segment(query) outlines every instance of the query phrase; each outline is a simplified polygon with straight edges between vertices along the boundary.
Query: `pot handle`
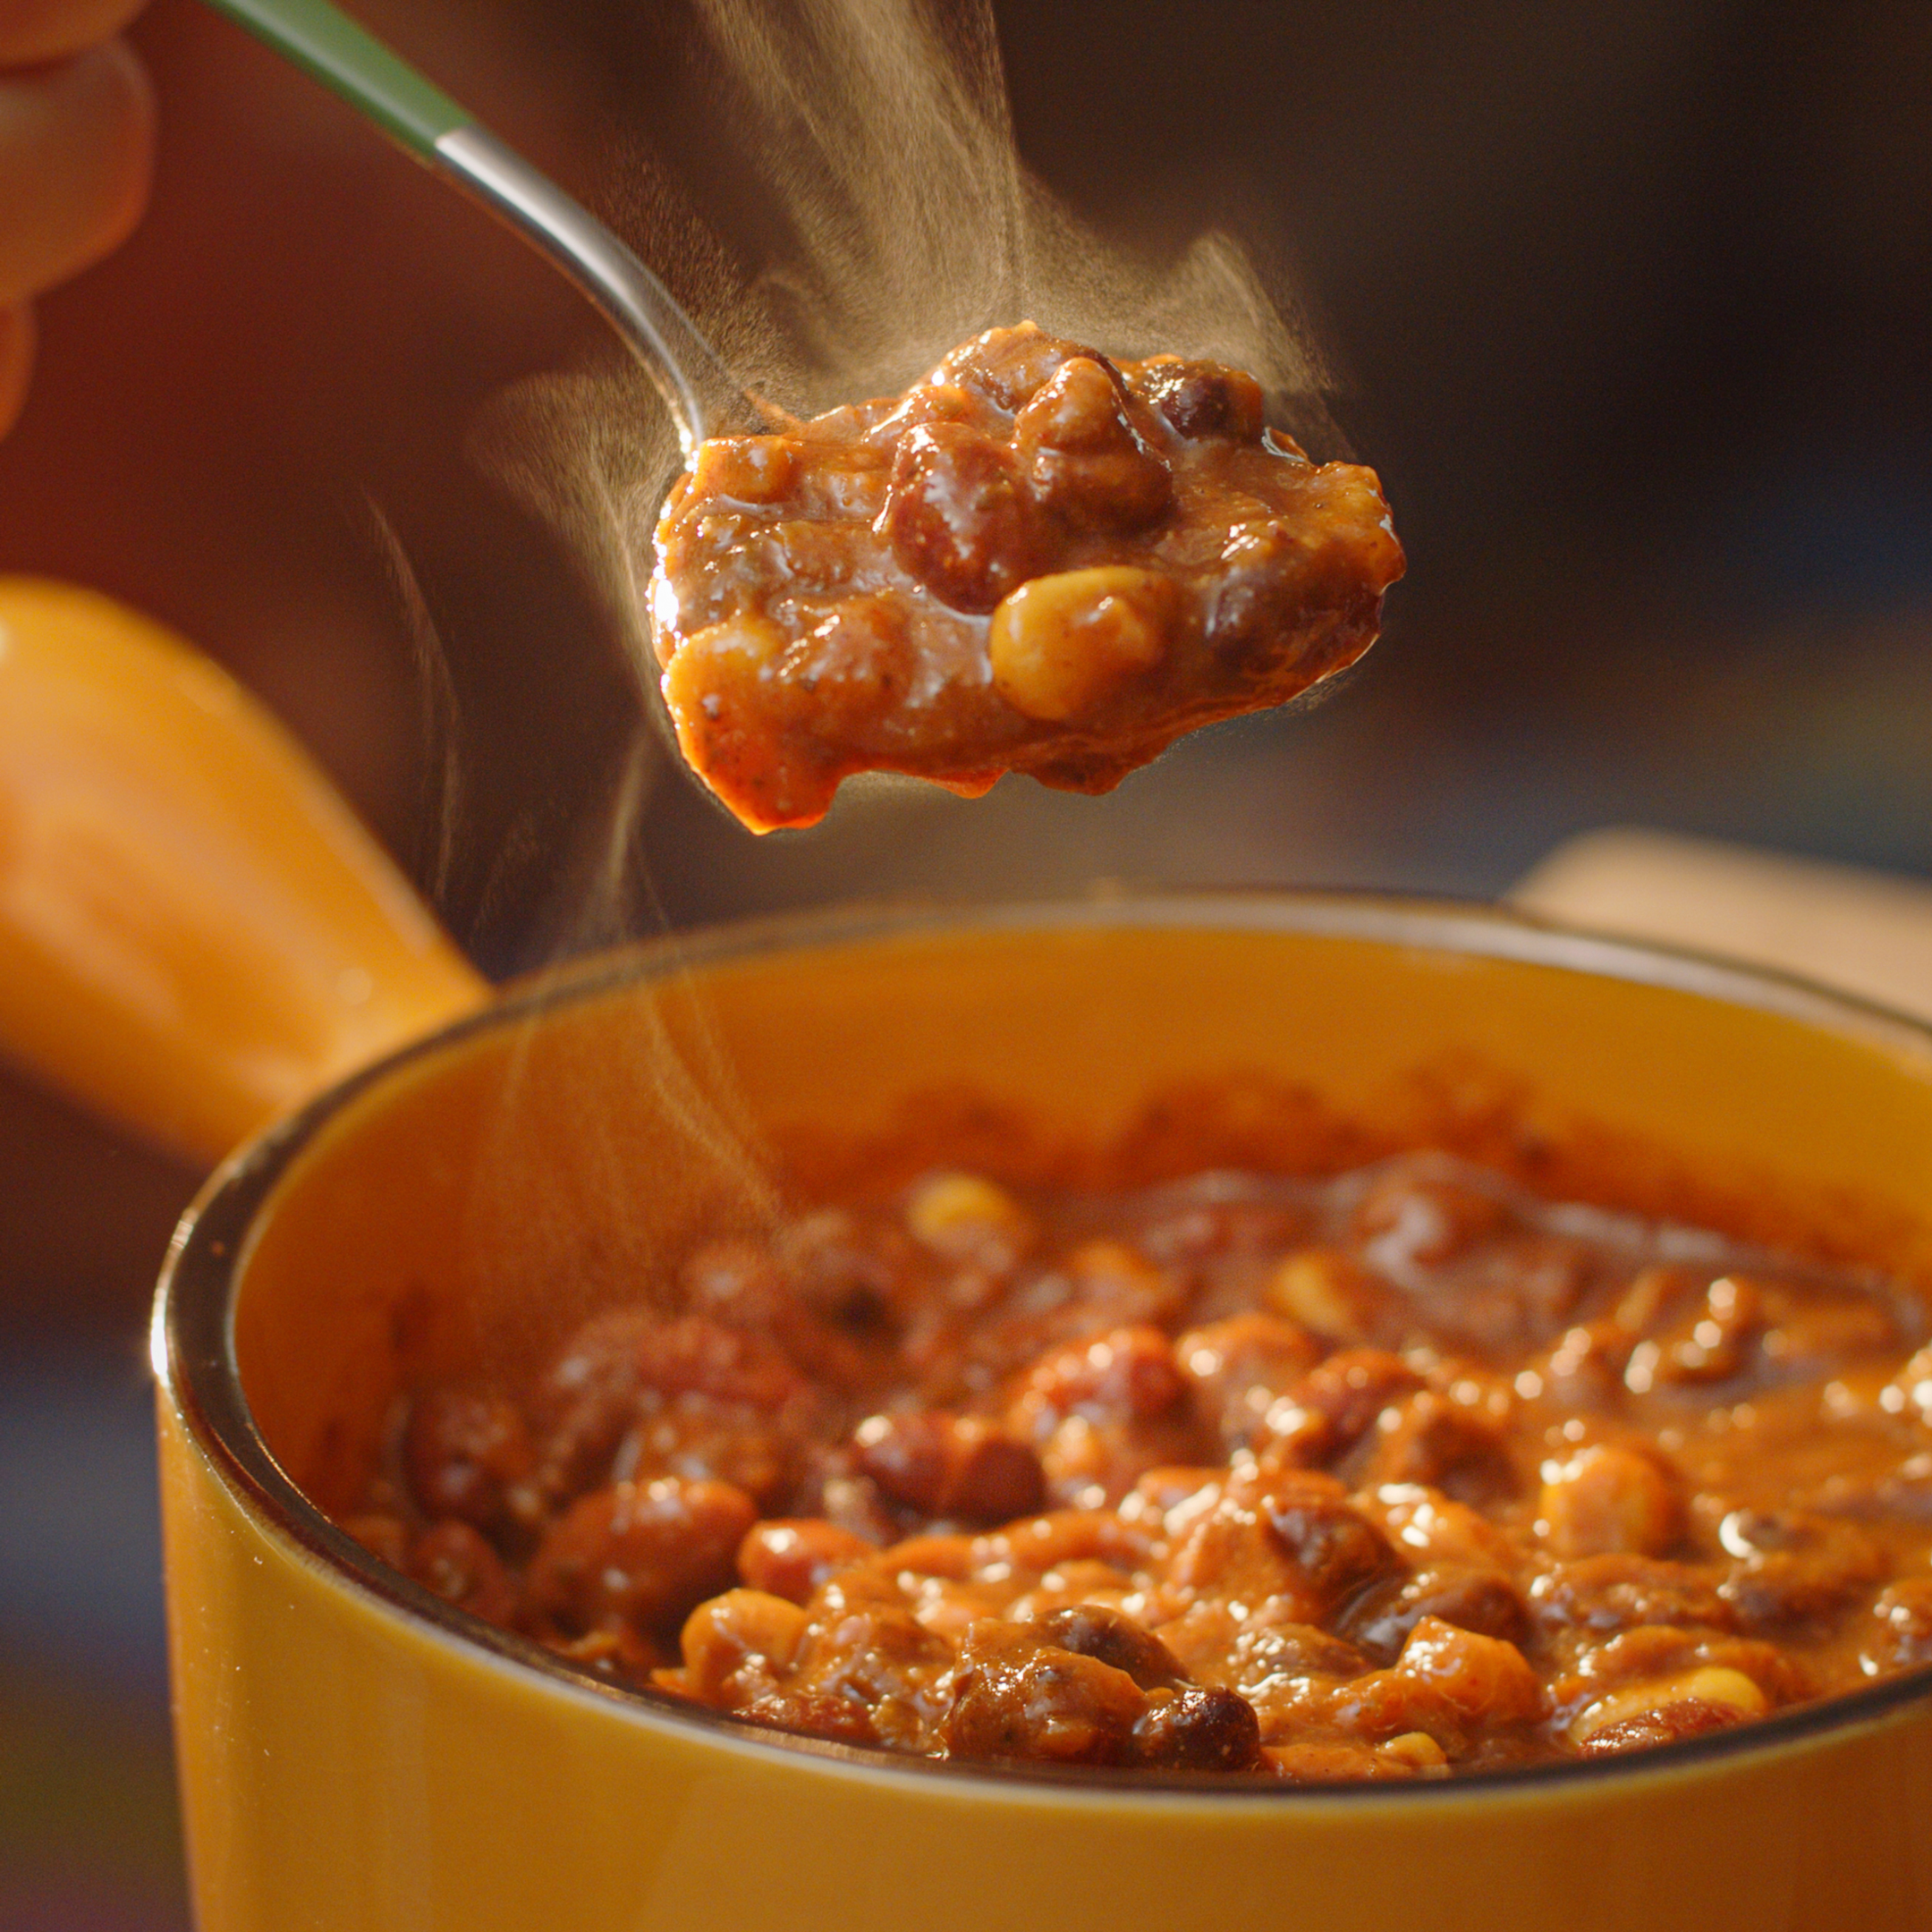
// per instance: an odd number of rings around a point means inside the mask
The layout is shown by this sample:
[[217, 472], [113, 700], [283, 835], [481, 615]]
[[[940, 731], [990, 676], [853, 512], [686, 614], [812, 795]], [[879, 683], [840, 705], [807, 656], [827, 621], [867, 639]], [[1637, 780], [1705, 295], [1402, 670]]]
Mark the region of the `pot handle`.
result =
[[358, 1066], [487, 1000], [488, 989], [319, 771], [277, 722], [220, 669], [168, 631], [95, 593], [40, 580], [0, 577], [0, 1050], [79, 1105], [202, 1165]]

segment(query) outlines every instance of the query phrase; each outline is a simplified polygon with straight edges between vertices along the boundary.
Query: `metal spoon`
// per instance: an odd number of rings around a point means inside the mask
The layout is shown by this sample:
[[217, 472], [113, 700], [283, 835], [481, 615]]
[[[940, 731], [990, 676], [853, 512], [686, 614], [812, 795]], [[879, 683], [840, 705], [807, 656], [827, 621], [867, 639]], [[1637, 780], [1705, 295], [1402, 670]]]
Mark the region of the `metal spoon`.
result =
[[708, 432], [705, 395], [721, 402], [742, 393], [715, 350], [658, 278], [606, 226], [369, 33], [326, 0], [208, 0], [218, 12], [230, 16], [361, 112], [406, 151], [493, 213], [548, 258], [605, 316], [634, 352], [673, 414], [687, 461]]

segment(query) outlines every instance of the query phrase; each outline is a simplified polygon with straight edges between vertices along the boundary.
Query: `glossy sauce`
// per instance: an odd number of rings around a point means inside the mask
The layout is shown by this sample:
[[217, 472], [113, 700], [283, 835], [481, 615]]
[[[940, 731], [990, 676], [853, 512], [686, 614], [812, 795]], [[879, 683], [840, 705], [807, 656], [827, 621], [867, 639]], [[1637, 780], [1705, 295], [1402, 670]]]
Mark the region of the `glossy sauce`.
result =
[[1932, 1355], [1918, 1301], [1884, 1284], [1735, 1249], [1713, 1235], [1536, 1199], [1482, 1169], [1422, 1154], [1318, 1182], [1216, 1173], [1126, 1194], [1018, 1193], [971, 1174], [936, 1174], [886, 1207], [809, 1210], [762, 1238], [702, 1246], [655, 1302], [597, 1316], [524, 1388], [423, 1390], [399, 1419], [394, 1456], [352, 1530], [432, 1589], [605, 1675], [784, 1729], [939, 1757], [1323, 1782], [1422, 1777], [1622, 1751], [1730, 1726], [1932, 1660]]
[[660, 521], [650, 609], [665, 694], [685, 757], [724, 803], [753, 830], [815, 823], [846, 775], [867, 769], [911, 774], [976, 795], [1013, 769], [1066, 790], [1104, 792], [1198, 724], [1289, 699], [1368, 649], [1402, 560], [1374, 472], [1348, 463], [1312, 464], [1292, 441], [1264, 428], [1260, 386], [1243, 371], [1166, 355], [1122, 363], [1027, 325], [991, 331], [954, 351], [907, 394], [833, 411], [775, 435], [713, 438], [670, 494]]

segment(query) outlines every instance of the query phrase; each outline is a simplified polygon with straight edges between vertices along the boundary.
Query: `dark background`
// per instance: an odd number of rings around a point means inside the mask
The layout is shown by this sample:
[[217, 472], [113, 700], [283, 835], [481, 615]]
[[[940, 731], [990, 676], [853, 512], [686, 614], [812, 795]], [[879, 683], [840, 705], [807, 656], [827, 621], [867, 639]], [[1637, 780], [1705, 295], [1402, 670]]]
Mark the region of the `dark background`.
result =
[[[1241, 233], [1292, 292], [1342, 378], [1333, 410], [1354, 450], [1381, 470], [1411, 560], [1381, 645], [1358, 678], [1315, 712], [1210, 732], [1097, 803], [1010, 782], [980, 805], [894, 787], [849, 799], [818, 833], [754, 843], [655, 763], [626, 924], [684, 923], [843, 895], [1030, 890], [1108, 877], [1387, 885], [1491, 894], [1572, 830], [1636, 821], [1932, 874], [1932, 10], [1900, 0], [1575, 0], [1564, 4], [1013, 0], [996, 5], [1021, 151], [1041, 177], [1120, 247], [1157, 258], [1210, 222]], [[542, 266], [326, 97], [190, 0], [159, 0], [137, 32], [160, 88], [164, 132], [153, 216], [124, 253], [44, 304], [44, 359], [28, 416], [0, 453], [0, 565], [91, 582], [173, 623], [230, 665], [289, 720], [492, 972], [513, 970], [610, 931], [580, 888], [640, 716], [618, 624], [570, 549], [504, 494], [466, 449], [486, 399], [517, 377], [611, 361], [600, 328]], [[139, 1332], [156, 1261], [194, 1179], [0, 1074], [0, 1925], [69, 1931], [179, 1925]], [[361, 13], [496, 128], [663, 257], [634, 184], [647, 159], [748, 269], [774, 242], [689, 21], [671, 0], [372, 0]], [[389, 530], [447, 656], [455, 706], [427, 706]], [[456, 811], [438, 775], [451, 750], [462, 781]]]

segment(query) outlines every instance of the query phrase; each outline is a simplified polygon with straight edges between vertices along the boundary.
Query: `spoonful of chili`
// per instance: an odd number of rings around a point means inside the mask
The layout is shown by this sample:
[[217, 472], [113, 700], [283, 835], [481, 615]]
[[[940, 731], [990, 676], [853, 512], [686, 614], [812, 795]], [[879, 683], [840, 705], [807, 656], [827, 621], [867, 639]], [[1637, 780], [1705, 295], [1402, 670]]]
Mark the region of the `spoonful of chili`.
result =
[[496, 215], [547, 255], [607, 318], [642, 363], [675, 419], [688, 468], [670, 490], [658, 525], [648, 616], [666, 704], [684, 758], [729, 810], [754, 832], [816, 823], [846, 776], [869, 770], [914, 775], [974, 797], [1013, 770], [1062, 790], [1103, 792], [1198, 725], [1286, 702], [1360, 658], [1377, 637], [1383, 595], [1405, 565], [1375, 472], [1350, 462], [1317, 462], [1265, 419], [1262, 386], [1245, 370], [1163, 353], [1127, 361], [1024, 323], [962, 343], [910, 390], [801, 420], [750, 399], [665, 285], [609, 229], [327, 0], [209, 0], [365, 113], [404, 148]]

